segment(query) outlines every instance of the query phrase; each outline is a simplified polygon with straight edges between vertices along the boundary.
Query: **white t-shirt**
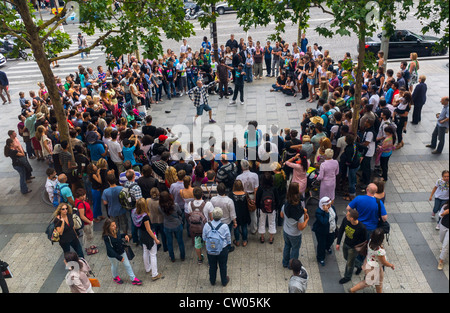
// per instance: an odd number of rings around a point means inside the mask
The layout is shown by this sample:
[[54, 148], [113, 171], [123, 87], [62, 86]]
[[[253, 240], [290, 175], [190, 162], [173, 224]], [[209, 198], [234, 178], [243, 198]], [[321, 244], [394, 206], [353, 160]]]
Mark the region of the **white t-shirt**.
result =
[[373, 132], [369, 131], [364, 133], [363, 142], [370, 142], [368, 146], [368, 150], [365, 156], [369, 157], [373, 157], [374, 153], [375, 153], [376, 143], [374, 140], [376, 138], [373, 138]]
[[119, 151], [120, 153], [122, 152], [122, 148], [120, 144], [116, 141], [112, 141], [111, 139], [108, 144], [108, 149], [110, 157], [113, 162], [118, 163], [123, 162], [119, 155]]
[[340, 148], [338, 157], [337, 158], [338, 162], [339, 161], [341, 156], [343, 153], [347, 145], [346, 140], [345, 142], [346, 137], [345, 136], [341, 136], [337, 141], [336, 146], [338, 148]]
[[[209, 213], [211, 213], [214, 209], [213, 205], [208, 201], [207, 201], [203, 209], [203, 214], [206, 218], [207, 222], [210, 222]], [[192, 211], [191, 204], [192, 200], [186, 207], [185, 205], [185, 212], [186, 214], [190, 214]], [[193, 203], [195, 207], [201, 206], [204, 200], [194, 200]]]
[[189, 48], [189, 45], [184, 46], [186, 45], [181, 45], [180, 48], [180, 53], [186, 53], [188, 48]]
[[[183, 63], [178, 63], [176, 67], [177, 70], [182, 71], [186, 69], [186, 65], [183, 61]], [[186, 72], [181, 72], [181, 77], [185, 77], [187, 76]]]
[[436, 186], [437, 188], [434, 195], [436, 199], [437, 198], [443, 200], [448, 200], [449, 198], [449, 183], [441, 179], [438, 179], [436, 183]]

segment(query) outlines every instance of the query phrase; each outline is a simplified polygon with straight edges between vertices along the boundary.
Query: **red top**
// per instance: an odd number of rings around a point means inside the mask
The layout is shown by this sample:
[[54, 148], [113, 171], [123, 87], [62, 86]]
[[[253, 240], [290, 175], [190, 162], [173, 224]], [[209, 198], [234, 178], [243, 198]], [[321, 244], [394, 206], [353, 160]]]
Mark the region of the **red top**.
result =
[[88, 202], [86, 201], [82, 201], [78, 199], [76, 199], [75, 202], [75, 207], [79, 209], [85, 209], [85, 215], [88, 220], [93, 221], [93, 213]]

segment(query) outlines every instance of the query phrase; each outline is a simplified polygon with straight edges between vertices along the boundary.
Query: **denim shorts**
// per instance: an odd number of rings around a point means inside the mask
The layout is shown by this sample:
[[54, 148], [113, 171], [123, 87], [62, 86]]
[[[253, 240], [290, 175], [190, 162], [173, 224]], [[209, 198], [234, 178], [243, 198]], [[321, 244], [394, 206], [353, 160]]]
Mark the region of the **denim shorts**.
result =
[[209, 105], [207, 104], [202, 104], [197, 107], [197, 115], [199, 115], [199, 116], [203, 114], [203, 111], [211, 111], [211, 109]]
[[310, 85], [315, 85], [315, 79], [313, 79], [307, 78], [307, 83]]

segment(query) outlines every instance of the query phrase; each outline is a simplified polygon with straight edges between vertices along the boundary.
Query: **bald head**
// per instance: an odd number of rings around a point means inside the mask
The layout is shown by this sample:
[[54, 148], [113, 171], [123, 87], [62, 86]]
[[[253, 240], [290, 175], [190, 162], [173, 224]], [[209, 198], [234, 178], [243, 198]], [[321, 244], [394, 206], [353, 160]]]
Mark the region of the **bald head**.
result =
[[67, 176], [64, 174], [60, 174], [58, 177], [58, 181], [61, 183], [66, 183], [67, 181]]
[[367, 194], [368, 195], [373, 196], [377, 193], [378, 187], [373, 183], [372, 183], [368, 185], [366, 190]]

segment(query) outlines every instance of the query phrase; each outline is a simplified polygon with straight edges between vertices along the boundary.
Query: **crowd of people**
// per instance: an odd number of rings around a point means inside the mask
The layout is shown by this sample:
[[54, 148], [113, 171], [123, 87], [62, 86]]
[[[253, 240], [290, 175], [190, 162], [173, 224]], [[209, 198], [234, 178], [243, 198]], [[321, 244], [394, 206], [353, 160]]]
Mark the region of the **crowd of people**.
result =
[[[395, 150], [403, 148], [409, 111], [415, 103], [413, 123], [420, 123], [420, 107], [426, 100], [425, 76], [418, 74], [417, 54], [411, 54], [411, 64], [402, 64], [395, 76], [392, 70], [385, 71], [381, 52], [376, 73], [365, 71], [360, 116], [356, 133], [352, 128], [355, 93], [354, 72], [343, 69], [342, 64], [352, 58], [348, 52], [337, 64], [328, 51], [315, 44], [311, 48], [305, 35], [299, 44], [290, 45], [283, 40], [263, 46], [249, 38], [238, 43], [232, 36], [219, 50], [219, 60], [215, 60], [211, 45], [206, 36], [197, 52], [184, 39], [179, 55], [170, 49], [158, 60], [139, 60], [132, 55], [129, 59], [109, 57], [108, 70], [79, 67], [77, 72], [62, 79], [55, 77], [66, 113], [70, 139], [62, 141], [52, 103], [44, 84], [39, 82], [39, 92], [20, 93], [21, 112], [16, 130], [26, 146], [24, 150], [15, 130], [9, 131], [4, 154], [12, 159], [14, 169], [20, 174], [20, 191], [27, 195], [33, 176], [29, 158], [47, 165], [46, 191], [55, 208], [54, 219], [55, 236], [65, 254], [65, 261], [81, 265], [71, 267], [72, 291], [91, 292], [88, 270], [81, 270], [83, 277], [74, 275], [74, 269], [83, 268], [84, 256], [100, 253], [94, 242], [93, 223], [103, 223], [102, 236], [111, 265], [112, 279], [119, 284], [125, 283], [118, 275], [118, 266], [122, 262], [132, 284], [141, 285], [129, 261], [133, 256], [131, 243], [141, 246], [145, 269], [155, 281], [163, 277], [157, 266], [161, 246], [172, 262], [186, 260], [185, 232], [194, 247], [198, 265], [203, 264], [207, 253], [210, 284], [215, 285], [218, 267], [223, 287], [228, 284], [227, 265], [228, 253], [241, 246], [245, 249], [249, 242], [249, 235], [259, 236], [259, 242], [272, 244], [276, 240], [277, 226], [281, 227], [284, 243], [282, 266], [294, 271], [288, 289], [294, 292], [305, 292], [309, 276], [299, 257], [303, 232], [311, 218], [305, 205], [317, 186], [319, 200], [312, 229], [317, 239], [316, 260], [323, 266], [334, 242], [338, 251], [344, 238], [342, 248], [347, 264], [341, 284], [349, 282], [354, 272], [377, 273], [377, 279], [365, 279], [349, 291], [351, 293], [373, 284], [381, 293], [384, 267], [395, 268], [386, 258], [383, 242], [388, 231], [380, 226], [388, 223], [383, 184], [388, 180], [389, 158]], [[258, 121], [250, 121], [241, 146], [238, 139], [217, 143], [210, 137], [210, 149], [195, 149], [193, 143], [183, 146], [171, 129], [153, 125], [153, 118], [147, 112], [152, 105], [187, 95], [194, 103], [198, 117], [205, 111], [209, 113], [209, 123], [215, 123], [207, 97], [216, 94], [221, 98], [234, 94], [230, 104], [234, 104], [239, 92], [244, 105], [243, 86], [263, 77], [263, 63], [268, 77], [277, 77], [272, 90], [316, 103], [316, 107], [307, 110], [299, 122], [299, 129], [289, 129], [273, 124], [265, 134], [258, 127]], [[448, 170], [433, 192], [439, 200], [433, 212], [437, 214], [447, 200], [447, 208], [440, 213], [439, 228], [445, 232], [442, 239], [448, 250]], [[443, 111], [438, 117], [436, 137], [431, 146], [435, 153], [441, 153], [444, 140], [441, 129], [448, 129], [448, 97], [443, 97]], [[338, 196], [349, 202], [346, 217], [338, 224], [335, 201]], [[358, 253], [360, 244], [365, 244], [366, 253]], [[174, 237], [180, 250], [174, 252]]]

